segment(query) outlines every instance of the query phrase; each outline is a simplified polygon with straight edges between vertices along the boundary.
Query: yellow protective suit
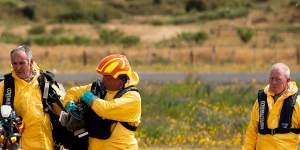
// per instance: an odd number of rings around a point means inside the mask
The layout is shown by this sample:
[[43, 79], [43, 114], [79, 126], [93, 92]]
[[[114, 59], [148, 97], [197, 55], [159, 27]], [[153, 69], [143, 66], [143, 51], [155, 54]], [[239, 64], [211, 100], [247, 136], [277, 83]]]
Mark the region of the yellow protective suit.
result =
[[[294, 133], [279, 134], [271, 135], [270, 134], [264, 135], [258, 133], [258, 122], [259, 120], [258, 103], [257, 99], [252, 110], [250, 122], [246, 132], [245, 139], [243, 147], [243, 150], [296, 150], [297, 148], [298, 139], [299, 135]], [[269, 91], [269, 85], [264, 90], [267, 96], [267, 100], [269, 111], [268, 109], [267, 124], [268, 128], [272, 129], [278, 127], [280, 116], [282, 106], [285, 99], [291, 95], [295, 94], [298, 90], [297, 86], [295, 82], [289, 82], [289, 86], [288, 90], [284, 93], [277, 99], [275, 104], [273, 98], [274, 94]], [[292, 128], [300, 128], [300, 97], [298, 96], [295, 104], [291, 122]]]
[[[52, 136], [52, 131], [50, 119], [49, 115], [43, 111], [43, 106], [41, 97], [41, 93], [39, 85], [37, 79], [39, 75], [38, 69], [35, 76], [30, 83], [29, 83], [17, 77], [14, 71], [12, 71], [12, 75], [15, 80], [15, 87], [14, 108], [17, 114], [23, 118], [24, 126], [24, 130], [21, 137], [21, 148], [24, 150], [53, 150], [54, 148]], [[3, 100], [4, 86], [4, 82], [1, 82], [0, 85], [1, 90], [0, 91], [0, 105], [2, 105]]]
[[[135, 91], [130, 91], [124, 94], [122, 97], [114, 99], [113, 98], [118, 91], [108, 91], [104, 100], [99, 98], [95, 99], [91, 107], [96, 113], [103, 118], [108, 119], [125, 122], [129, 122], [132, 125], [136, 126], [140, 123], [141, 113], [141, 98], [139, 93]], [[97, 150], [101, 149], [110, 150], [120, 149], [127, 150], [134, 150], [138, 149], [138, 145], [137, 141], [135, 137], [135, 132], [127, 129], [121, 124], [118, 121], [113, 129], [111, 137], [105, 140], [94, 138], [89, 137], [89, 150]], [[75, 87], [68, 90], [66, 94], [64, 99], [66, 104], [69, 100], [79, 101], [81, 95], [85, 92], [91, 90], [91, 84], [83, 86]], [[125, 87], [132, 85], [138, 85], [139, 79], [137, 73], [133, 73]]]

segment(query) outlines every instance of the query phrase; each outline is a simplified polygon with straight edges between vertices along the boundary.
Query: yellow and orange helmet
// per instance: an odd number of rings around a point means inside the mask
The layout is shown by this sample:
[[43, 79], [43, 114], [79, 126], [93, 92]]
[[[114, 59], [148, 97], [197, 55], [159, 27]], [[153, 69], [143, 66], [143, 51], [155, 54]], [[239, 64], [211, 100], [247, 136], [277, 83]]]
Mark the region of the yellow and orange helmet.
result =
[[126, 56], [118, 54], [112, 54], [102, 59], [99, 63], [97, 68], [97, 72], [102, 75], [110, 75], [114, 78], [117, 79], [119, 75], [125, 74], [129, 77], [130, 77], [132, 72], [131, 67], [126, 57]]

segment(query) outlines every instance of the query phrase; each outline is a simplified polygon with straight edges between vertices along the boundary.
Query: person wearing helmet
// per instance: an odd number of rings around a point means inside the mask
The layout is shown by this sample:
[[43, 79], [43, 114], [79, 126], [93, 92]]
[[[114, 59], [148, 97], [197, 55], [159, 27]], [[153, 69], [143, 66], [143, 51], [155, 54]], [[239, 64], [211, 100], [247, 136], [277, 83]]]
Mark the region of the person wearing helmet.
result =
[[67, 112], [77, 107], [72, 101], [76, 103], [85, 103], [89, 108], [85, 116], [89, 139], [88, 148], [89, 150], [104, 149], [124, 149], [128, 150], [133, 149], [138, 149], [138, 143], [135, 137], [135, 131], [140, 122], [141, 114], [141, 98], [136, 86], [140, 80], [137, 73], [132, 71], [131, 67], [125, 55], [113, 54], [101, 59], [97, 68], [97, 73], [102, 75], [102, 79], [99, 79], [92, 84], [82, 86], [74, 87], [68, 90], [64, 98]]
[[245, 135], [245, 139], [243, 147], [243, 150], [262, 150], [266, 149], [271, 150], [296, 150], [300, 131], [300, 100], [298, 94], [298, 90], [296, 82], [291, 81], [290, 72], [290, 68], [285, 64], [281, 63], [277, 63], [272, 66], [270, 71], [269, 78], [269, 84], [263, 89], [259, 90], [258, 95], [252, 110], [250, 122]]

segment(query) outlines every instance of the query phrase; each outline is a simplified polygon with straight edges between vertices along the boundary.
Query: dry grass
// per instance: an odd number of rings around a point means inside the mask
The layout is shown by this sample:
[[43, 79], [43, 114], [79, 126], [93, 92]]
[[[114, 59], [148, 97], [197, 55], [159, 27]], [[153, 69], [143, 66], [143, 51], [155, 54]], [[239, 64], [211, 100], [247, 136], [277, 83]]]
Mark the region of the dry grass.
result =
[[[199, 24], [155, 26], [140, 24], [141, 20], [146, 18], [134, 18], [130, 21], [125, 23], [121, 21], [113, 21], [110, 23], [101, 25], [83, 24], [53, 24], [46, 27], [48, 31], [54, 28], [62, 28], [66, 31], [62, 34], [73, 35], [80, 35], [87, 36], [94, 39], [98, 38], [98, 29], [103, 28], [117, 29], [122, 31], [126, 34], [140, 36], [142, 43], [138, 46], [129, 48], [125, 48], [118, 46], [93, 45], [89, 46], [74, 46], [70, 45], [48, 46], [43, 47], [34, 45], [32, 47], [35, 59], [42, 67], [59, 72], [93, 72], [99, 60], [108, 54], [115, 53], [121, 53], [127, 55], [132, 64], [136, 70], [144, 72], [153, 72], [157, 71], [164, 72], [174, 72], [178, 71], [187, 72], [234, 72], [249, 71], [253, 72], [260, 71], [265, 71], [272, 63], [280, 61], [289, 64], [294, 71], [300, 69], [297, 63], [296, 49], [299, 45], [300, 35], [288, 32], [283, 32], [279, 34], [285, 41], [274, 44], [269, 42], [270, 31], [264, 30], [273, 26], [274, 17], [269, 17], [261, 22], [254, 22], [262, 16], [262, 12], [257, 12], [253, 11], [247, 18], [243, 18], [231, 20], [221, 20], [208, 22]], [[162, 40], [171, 38], [182, 32], [195, 32], [198, 31], [206, 31], [209, 35], [209, 39], [201, 45], [192, 45], [184, 47], [156, 47], [155, 43]], [[235, 31], [235, 26], [248, 26], [255, 29], [255, 33], [250, 43], [245, 44], [240, 41]], [[0, 65], [0, 71], [5, 72], [9, 71], [9, 50], [16, 45], [1, 43]], [[20, 26], [6, 27], [0, 26], [0, 32], [8, 30], [20, 36], [26, 36], [28, 31], [31, 27], [29, 24]], [[83, 56], [84, 50], [87, 54], [87, 64], [83, 66]]]
[[[298, 70], [300, 66], [296, 64], [296, 50], [293, 48], [288, 48], [284, 50], [275, 50], [268, 48], [256, 48], [242, 47], [238, 48], [234, 47], [215, 47], [215, 51], [212, 47], [172, 48], [154, 48], [140, 47], [125, 49], [119, 47], [85, 46], [54, 46], [48, 47], [32, 46], [35, 60], [44, 68], [62, 73], [65, 72], [94, 72], [96, 66], [99, 60], [105, 56], [112, 53], [121, 53], [127, 55], [135, 70], [146, 72], [153, 72], [157, 71], [162, 72], [174, 72], [178, 71], [185, 72], [229, 72], [251, 71], [249, 72], [263, 71], [269, 68], [272, 63], [280, 61], [289, 64], [293, 70]], [[13, 45], [1, 44], [1, 72], [5, 72], [9, 71], [9, 50], [15, 47]], [[83, 54], [85, 50], [87, 57], [87, 64], [83, 66]]]

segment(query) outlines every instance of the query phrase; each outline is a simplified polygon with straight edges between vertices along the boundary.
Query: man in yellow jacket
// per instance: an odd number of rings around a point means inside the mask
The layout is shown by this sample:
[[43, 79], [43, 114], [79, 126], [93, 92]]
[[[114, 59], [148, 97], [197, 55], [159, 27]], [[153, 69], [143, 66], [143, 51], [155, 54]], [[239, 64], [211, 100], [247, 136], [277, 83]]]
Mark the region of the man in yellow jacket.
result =
[[[67, 109], [69, 109], [69, 105], [71, 101], [80, 102], [87, 104], [94, 114], [94, 117], [90, 116], [85, 116], [90, 119], [87, 123], [89, 134], [89, 143], [88, 150], [94, 150], [101, 149], [112, 150], [116, 149], [133, 150], [138, 149], [138, 144], [135, 135], [135, 128], [139, 125], [141, 116], [141, 98], [139, 92], [136, 90], [128, 90], [120, 95], [119, 93], [125, 89], [129, 89], [136, 86], [139, 81], [138, 74], [132, 70], [126, 56], [117, 54], [113, 54], [106, 57], [101, 60], [96, 71], [102, 76], [102, 80], [98, 80], [98, 89], [100, 89], [100, 94], [96, 94], [91, 84], [86, 85], [84, 86], [74, 87], [68, 90], [64, 98]], [[98, 126], [95, 120], [100, 120], [101, 123]]]
[[272, 150], [296, 150], [298, 142], [300, 123], [300, 100], [298, 94], [298, 90], [297, 86], [295, 82], [291, 81], [290, 75], [290, 71], [289, 67], [285, 64], [281, 63], [277, 63], [272, 66], [270, 71], [269, 78], [269, 84], [258, 94], [258, 98], [255, 103], [252, 110], [250, 122], [246, 132], [243, 150], [261, 150], [265, 149]]
[[[50, 119], [48, 114], [44, 112], [43, 107], [40, 87], [39, 86], [38, 78], [40, 74], [40, 71], [34, 62], [32, 58], [32, 51], [29, 47], [25, 46], [19, 46], [10, 51], [11, 63], [13, 68], [12, 72], [12, 76], [14, 80], [15, 92], [13, 106], [17, 114], [23, 118], [23, 122], [25, 127], [21, 137], [21, 148], [24, 150], [50, 150], [54, 149], [54, 144], [53, 144], [51, 124]], [[0, 82], [0, 105], [4, 104], [3, 103], [4, 82]]]

